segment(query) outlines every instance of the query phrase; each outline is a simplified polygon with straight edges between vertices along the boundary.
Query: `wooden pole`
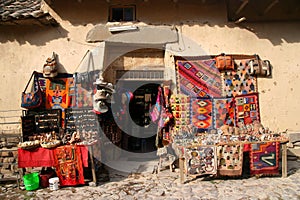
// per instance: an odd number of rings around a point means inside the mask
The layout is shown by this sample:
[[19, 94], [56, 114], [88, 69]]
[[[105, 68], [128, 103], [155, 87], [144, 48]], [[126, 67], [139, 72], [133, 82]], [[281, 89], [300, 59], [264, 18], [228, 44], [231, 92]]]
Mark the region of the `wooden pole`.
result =
[[282, 178], [286, 178], [287, 176], [287, 145], [288, 144], [284, 143], [282, 145]]

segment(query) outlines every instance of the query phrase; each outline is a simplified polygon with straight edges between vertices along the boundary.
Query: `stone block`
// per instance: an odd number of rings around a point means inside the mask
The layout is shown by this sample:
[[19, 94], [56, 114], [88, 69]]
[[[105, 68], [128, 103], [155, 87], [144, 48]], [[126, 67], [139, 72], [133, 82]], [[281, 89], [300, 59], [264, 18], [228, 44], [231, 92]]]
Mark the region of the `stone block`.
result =
[[297, 157], [300, 158], [300, 148], [290, 148], [292, 149], [288, 149], [288, 155], [292, 155]]
[[300, 141], [300, 131], [298, 132], [290, 132], [288, 133], [289, 141], [289, 142], [293, 143], [297, 141]]
[[13, 157], [13, 152], [11, 151], [4, 151], [2, 152], [1, 152], [0, 156], [3, 157]]

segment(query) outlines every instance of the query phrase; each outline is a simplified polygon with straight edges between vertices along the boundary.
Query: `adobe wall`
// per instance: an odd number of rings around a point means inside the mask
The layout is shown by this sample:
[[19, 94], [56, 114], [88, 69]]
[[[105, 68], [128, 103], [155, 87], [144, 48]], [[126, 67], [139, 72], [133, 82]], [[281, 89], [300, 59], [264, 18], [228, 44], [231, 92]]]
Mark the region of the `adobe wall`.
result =
[[[261, 58], [270, 60], [274, 68], [273, 77], [269, 79], [259, 78], [258, 82], [260, 106], [262, 122], [265, 126], [269, 126], [271, 130], [282, 130], [287, 129], [295, 131], [300, 130], [300, 122], [298, 122], [298, 113], [300, 113], [300, 90], [299, 86], [300, 59], [298, 53], [300, 49], [300, 22], [244, 23], [238, 25], [231, 22], [227, 22], [224, 4], [197, 4], [192, 0], [188, 3], [175, 2], [164, 0], [155, 3], [148, 1], [129, 1], [137, 5], [137, 20], [136, 25], [175, 25], [178, 31], [202, 47], [207, 54], [218, 54], [222, 52], [240, 54], [259, 54]], [[61, 72], [74, 73], [86, 51], [96, 47], [98, 43], [86, 43], [85, 38], [88, 31], [92, 29], [94, 25], [101, 23], [110, 25], [119, 23], [106, 23], [108, 16], [108, 2], [99, 0], [91, 1], [54, 1], [53, 8], [58, 17], [61, 27], [21, 26], [0, 26], [0, 68], [2, 73], [0, 89], [3, 93], [0, 97], [0, 110], [20, 110], [20, 96], [33, 70], [41, 71], [47, 57], [51, 56], [53, 51], [59, 55], [59, 61], [62, 65]], [[138, 62], [134, 58], [130, 58], [133, 63]]]

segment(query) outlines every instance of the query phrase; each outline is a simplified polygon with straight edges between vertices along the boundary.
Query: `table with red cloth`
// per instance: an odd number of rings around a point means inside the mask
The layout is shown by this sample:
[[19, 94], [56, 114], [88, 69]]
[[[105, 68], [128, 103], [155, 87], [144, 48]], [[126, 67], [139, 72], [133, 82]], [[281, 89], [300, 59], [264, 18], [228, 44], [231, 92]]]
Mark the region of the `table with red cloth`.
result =
[[[67, 185], [71, 185], [84, 184], [83, 167], [88, 167], [88, 153], [90, 149], [89, 146], [77, 145], [65, 145], [54, 148], [48, 149], [40, 147], [33, 149], [26, 149], [18, 148], [18, 168], [37, 167], [55, 167], [57, 174], [59, 177], [61, 182], [60, 183], [62, 186]], [[92, 163], [93, 182], [96, 182], [95, 177], [95, 172], [93, 162]], [[91, 149], [90, 154], [90, 158], [93, 159], [93, 152]], [[75, 173], [76, 174], [76, 178], [68, 176]], [[70, 180], [72, 179], [72, 181], [68, 181], [63, 177], [70, 177]], [[69, 172], [64, 172], [67, 168]], [[64, 175], [66, 173], [70, 173], [68, 174]], [[71, 167], [73, 170], [72, 172]]]

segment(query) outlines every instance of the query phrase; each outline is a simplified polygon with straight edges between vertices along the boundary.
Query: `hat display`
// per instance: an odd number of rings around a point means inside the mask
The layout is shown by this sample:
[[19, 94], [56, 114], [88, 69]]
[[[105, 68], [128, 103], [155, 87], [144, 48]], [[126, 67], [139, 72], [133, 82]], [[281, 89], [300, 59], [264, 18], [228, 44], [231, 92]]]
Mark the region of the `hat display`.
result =
[[58, 72], [56, 59], [56, 55], [53, 51], [53, 53], [52, 57], [47, 58], [46, 63], [45, 65], [44, 63], [43, 70], [43, 76], [47, 78], [52, 78], [57, 76]]
[[108, 107], [106, 105], [104, 101], [95, 101], [94, 99], [93, 106], [93, 110], [96, 112], [102, 113], [106, 113], [108, 111]]

